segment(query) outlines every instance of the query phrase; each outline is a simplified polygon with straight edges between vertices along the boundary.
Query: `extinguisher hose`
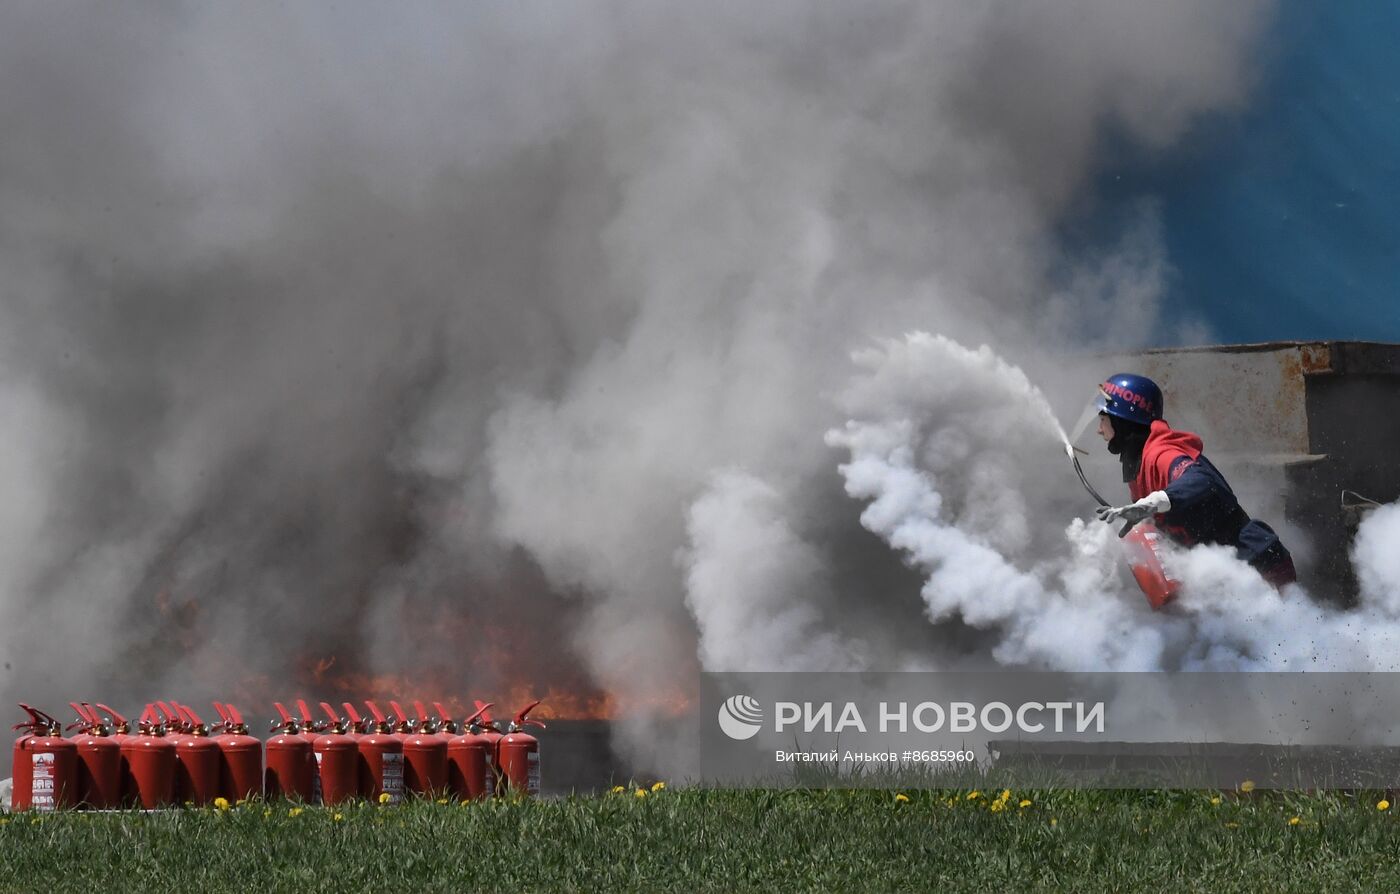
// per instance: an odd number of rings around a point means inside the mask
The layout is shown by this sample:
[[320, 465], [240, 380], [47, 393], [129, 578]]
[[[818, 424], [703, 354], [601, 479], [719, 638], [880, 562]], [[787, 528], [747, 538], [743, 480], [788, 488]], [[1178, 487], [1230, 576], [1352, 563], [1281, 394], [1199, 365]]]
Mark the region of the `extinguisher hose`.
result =
[[1075, 471], [1081, 483], [1089, 494], [1093, 497], [1100, 506], [1106, 507], [1110, 505], [1096, 490], [1090, 483], [1087, 478], [1077, 457], [1071, 448], [1068, 453]]

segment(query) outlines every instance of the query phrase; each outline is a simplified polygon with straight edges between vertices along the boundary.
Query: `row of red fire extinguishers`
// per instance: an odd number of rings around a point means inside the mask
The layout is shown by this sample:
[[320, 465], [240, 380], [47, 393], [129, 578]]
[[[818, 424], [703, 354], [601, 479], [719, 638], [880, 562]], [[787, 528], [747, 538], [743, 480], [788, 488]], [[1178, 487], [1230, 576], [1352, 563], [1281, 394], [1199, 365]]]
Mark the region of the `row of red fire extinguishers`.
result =
[[251, 797], [285, 797], [331, 805], [358, 798], [391, 804], [409, 795], [478, 799], [514, 793], [537, 795], [540, 790], [539, 742], [524, 727], [544, 725], [526, 718], [539, 702], [526, 706], [507, 725], [490, 719], [490, 704], [477, 703], [476, 713], [454, 722], [438, 702], [433, 717], [415, 702], [416, 719], [392, 702], [387, 716], [373, 700], [365, 703], [371, 715], [363, 719], [350, 702], [343, 703], [343, 713], [321, 701], [324, 718], [315, 718], [305, 701], [297, 701], [300, 717], [293, 717], [281, 703], [275, 704], [280, 718], [272, 721], [273, 735], [265, 741], [251, 734], [235, 706], [214, 702], [222, 722], [209, 726], [186, 704], [161, 702], [146, 705], [134, 733], [127, 719], [105, 704], [69, 703], [78, 716], [66, 738], [60, 722], [39, 709], [20, 704], [30, 718], [14, 728], [23, 731], [14, 744], [12, 809], [45, 811], [63, 808], [112, 809], [131, 805], [147, 809], [186, 804], [207, 805], [223, 797], [230, 805]]

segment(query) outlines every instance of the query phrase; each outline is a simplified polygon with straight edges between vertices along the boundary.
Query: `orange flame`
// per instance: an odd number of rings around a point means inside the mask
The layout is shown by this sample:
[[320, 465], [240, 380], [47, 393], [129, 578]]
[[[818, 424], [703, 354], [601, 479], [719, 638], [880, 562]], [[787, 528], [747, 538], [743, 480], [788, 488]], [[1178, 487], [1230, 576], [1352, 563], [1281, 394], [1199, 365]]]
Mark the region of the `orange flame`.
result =
[[493, 703], [492, 716], [498, 719], [507, 718], [536, 700], [542, 702], [529, 716], [542, 720], [611, 720], [628, 713], [660, 713], [671, 717], [687, 711], [693, 700], [689, 694], [677, 691], [624, 701], [611, 693], [595, 689], [571, 690], [554, 686], [541, 687], [522, 682], [496, 687], [490, 692], [463, 692], [462, 687], [429, 677], [417, 677], [406, 674], [374, 674], [348, 672], [333, 676], [328, 672], [337, 663], [334, 656], [305, 661], [294, 678], [296, 685], [330, 697], [333, 702], [348, 700], [358, 703], [368, 699], [384, 702], [396, 700], [407, 705], [418, 699], [430, 704], [439, 700], [453, 717], [459, 719], [475, 711], [475, 700]]

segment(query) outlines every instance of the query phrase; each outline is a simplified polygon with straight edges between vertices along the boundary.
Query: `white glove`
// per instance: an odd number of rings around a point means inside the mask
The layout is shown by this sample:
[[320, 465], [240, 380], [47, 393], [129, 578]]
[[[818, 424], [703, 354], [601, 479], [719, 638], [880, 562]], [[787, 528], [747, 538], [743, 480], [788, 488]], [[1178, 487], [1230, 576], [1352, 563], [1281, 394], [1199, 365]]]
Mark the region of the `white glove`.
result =
[[1133, 503], [1119, 507], [1101, 507], [1096, 510], [1096, 518], [1109, 524], [1120, 520], [1126, 523], [1118, 535], [1123, 538], [1136, 524], [1157, 514], [1169, 511], [1172, 503], [1165, 491], [1156, 491]]

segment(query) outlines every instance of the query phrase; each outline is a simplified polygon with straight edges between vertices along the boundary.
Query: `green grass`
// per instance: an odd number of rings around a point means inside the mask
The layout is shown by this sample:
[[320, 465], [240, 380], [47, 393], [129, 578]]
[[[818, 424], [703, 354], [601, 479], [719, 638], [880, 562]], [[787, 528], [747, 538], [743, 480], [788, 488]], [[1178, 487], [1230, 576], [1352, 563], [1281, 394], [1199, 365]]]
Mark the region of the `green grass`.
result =
[[1158, 891], [1400, 891], [1400, 808], [1377, 810], [1380, 793], [1304, 795], [1256, 792], [1245, 795], [1174, 791], [1014, 791], [1001, 810], [991, 808], [999, 792], [909, 791], [905, 803], [886, 790], [721, 791], [671, 789], [637, 797], [631, 791], [599, 797], [461, 805], [422, 803], [390, 808], [361, 804], [337, 810], [255, 802], [228, 810], [190, 809], [151, 813], [13, 815], [0, 828], [0, 891], [203, 890], [272, 891], [459, 890], [935, 890]]

